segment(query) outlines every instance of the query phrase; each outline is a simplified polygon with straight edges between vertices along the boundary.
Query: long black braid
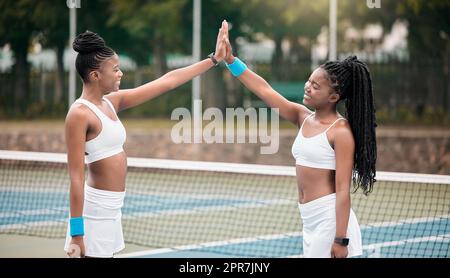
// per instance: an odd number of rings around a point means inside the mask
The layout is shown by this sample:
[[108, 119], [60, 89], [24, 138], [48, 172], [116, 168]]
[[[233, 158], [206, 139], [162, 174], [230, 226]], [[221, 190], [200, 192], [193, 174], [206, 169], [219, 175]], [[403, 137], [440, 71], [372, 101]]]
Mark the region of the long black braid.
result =
[[376, 143], [376, 136], [375, 132], [376, 124], [375, 110], [373, 102], [372, 86], [372, 82], [369, 70], [366, 64], [359, 60], [354, 56], [350, 56], [342, 61], [329, 61], [319, 67], [326, 71], [333, 88], [340, 96], [340, 101], [345, 99], [346, 117], [351, 127], [355, 141], [355, 153], [352, 179], [356, 191], [361, 186], [365, 195], [371, 192], [375, 181], [377, 152]]
[[101, 62], [113, 56], [115, 53], [112, 49], [105, 45], [105, 41], [97, 34], [90, 31], [86, 31], [86, 32], [79, 34], [75, 39], [72, 46], [74, 50], [78, 53], [75, 64], [78, 74], [80, 75], [84, 82], [89, 82], [88, 75], [91, 70], [95, 70], [100, 68]]

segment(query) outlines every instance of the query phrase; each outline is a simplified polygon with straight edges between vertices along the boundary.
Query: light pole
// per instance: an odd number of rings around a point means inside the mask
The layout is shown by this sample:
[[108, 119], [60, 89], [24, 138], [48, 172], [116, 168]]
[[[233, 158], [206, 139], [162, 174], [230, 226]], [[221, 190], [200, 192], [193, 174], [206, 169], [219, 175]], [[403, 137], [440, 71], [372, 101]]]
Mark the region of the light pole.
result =
[[[194, 133], [193, 139], [194, 139], [193, 143], [201, 143], [201, 128], [202, 120], [200, 117], [201, 113], [200, 108], [201, 110], [200, 99], [201, 99], [200, 76], [193, 79], [192, 92], [192, 109]], [[201, 50], [201, 0], [194, 0], [193, 13], [193, 51], [192, 55], [193, 59], [193, 62], [200, 62]]]
[[[68, 108], [70, 108], [71, 104], [75, 101], [76, 81], [75, 68], [75, 64], [71, 63], [69, 67], [69, 89]], [[76, 30], [76, 12], [77, 6], [73, 5], [69, 7], [69, 4], [68, 5], [68, 6], [70, 10], [70, 27], [69, 25], [70, 33], [70, 44], [72, 44], [75, 38]], [[75, 53], [71, 46], [69, 47], [71, 54], [72, 57], [75, 57]], [[68, 0], [67, 3], [68, 3], [70, 2]]]
[[329, 60], [336, 60], [337, 56], [337, 1], [339, 0], [330, 0], [330, 4], [329, 25]]

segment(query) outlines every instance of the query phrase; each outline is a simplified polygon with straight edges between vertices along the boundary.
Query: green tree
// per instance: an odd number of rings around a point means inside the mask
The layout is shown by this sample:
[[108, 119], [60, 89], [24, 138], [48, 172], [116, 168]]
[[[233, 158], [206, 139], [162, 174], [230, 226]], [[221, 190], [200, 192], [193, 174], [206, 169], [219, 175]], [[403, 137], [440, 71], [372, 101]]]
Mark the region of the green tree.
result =
[[[230, 22], [233, 26], [231, 37], [231, 43], [235, 46], [235, 39], [243, 34], [240, 27], [243, 20], [242, 10], [244, 5], [244, 0], [238, 0], [223, 1], [217, 0], [202, 0], [202, 15], [201, 24], [202, 28], [201, 37], [201, 57], [204, 58], [215, 49], [217, 34], [223, 20]], [[202, 87], [202, 98], [204, 102], [203, 107], [216, 107], [223, 110], [227, 107], [238, 105], [241, 95], [239, 90], [235, 90], [227, 91], [227, 85], [224, 80], [223, 75], [223, 71], [220, 69], [213, 69], [204, 74], [201, 79]], [[189, 51], [192, 52], [192, 14], [193, 1], [190, 1], [186, 8], [186, 14], [188, 17], [186, 22], [187, 40], [186, 40], [189, 47]]]
[[147, 45], [132, 37], [130, 33], [126, 29], [122, 28], [119, 24], [111, 21], [113, 10], [113, 6], [110, 0], [97, 0], [93, 1], [81, 1], [81, 9], [77, 9], [77, 34], [89, 30], [98, 34], [105, 39], [106, 43], [116, 51], [128, 55], [139, 65], [144, 65], [148, 64], [148, 55], [149, 51]]
[[[129, 41], [117, 49], [122, 49], [141, 65], [148, 64], [148, 53], [152, 51], [153, 65], [156, 78], [167, 71], [166, 53], [192, 53], [193, 1], [182, 0], [150, 1], [133, 0], [125, 2], [117, 0], [111, 2], [108, 8], [110, 15], [106, 25], [119, 27], [127, 33]], [[240, 22], [242, 0], [223, 1], [213, 0], [202, 0], [201, 42], [202, 58], [214, 50], [218, 30], [223, 19], [235, 22]], [[221, 72], [216, 70], [208, 72], [202, 80], [202, 91], [206, 93], [202, 97], [205, 101], [206, 105], [224, 108], [226, 104], [226, 99]]]
[[41, 0], [37, 2], [33, 16], [33, 20], [42, 34], [42, 38], [41, 42], [44, 48], [50, 48], [54, 49], [56, 54], [55, 85], [53, 100], [53, 104], [60, 104], [62, 100], [64, 77], [64, 66], [63, 55], [69, 40], [69, 9], [64, 1]]
[[33, 14], [38, 1], [30, 0], [5, 0], [0, 2], [0, 46], [9, 43], [14, 54], [15, 63], [13, 67], [14, 77], [14, 99], [14, 103], [13, 105], [17, 113], [22, 113], [25, 111], [26, 103], [29, 97], [29, 77], [30, 67], [27, 61], [27, 56], [31, 39], [33, 34], [37, 30], [33, 21]]
[[[133, 39], [133, 43], [138, 43], [143, 47], [152, 51], [154, 69], [156, 76], [160, 76], [167, 72], [167, 63], [166, 59], [167, 49], [176, 44], [181, 44], [181, 39], [180, 32], [176, 32], [182, 25], [180, 18], [181, 11], [187, 0], [160, 0], [154, 1], [132, 0], [126, 1], [112, 0], [109, 8], [111, 12], [108, 22], [111, 25], [117, 25], [126, 30]], [[136, 60], [138, 64], [147, 64], [147, 60]]]
[[[381, 23], [385, 30], [389, 30], [396, 20], [406, 20], [408, 24], [408, 48], [410, 59], [410, 64], [419, 69], [417, 76], [410, 81], [412, 93], [417, 101], [419, 107], [423, 105], [427, 102], [427, 96], [439, 94], [433, 87], [438, 83], [443, 82], [444, 91], [442, 93], [442, 107], [447, 113], [450, 111], [449, 106], [450, 85], [449, 81], [450, 55], [450, 1], [434, 0], [405, 0], [401, 1], [393, 0], [385, 0], [381, 1], [381, 8], [377, 9], [369, 9], [364, 1], [341, 0], [340, 5], [343, 19], [349, 20], [354, 25], [358, 27], [363, 27], [369, 23]], [[444, 72], [444, 80], [438, 77]]]
[[[243, 25], [247, 27], [249, 37], [256, 33], [261, 32], [274, 41], [275, 45], [275, 50], [273, 55], [271, 64], [272, 72], [272, 78], [276, 80], [281, 80], [287, 75], [283, 70], [283, 66], [286, 62], [283, 56], [282, 49], [282, 41], [288, 39], [291, 43], [292, 51], [296, 53], [299, 58], [309, 58], [311, 46], [320, 32], [322, 26], [327, 25], [328, 5], [328, 0], [306, 1], [299, 0], [281, 1], [250, 0], [246, 2], [243, 11]], [[299, 45], [299, 38], [303, 37], [307, 41], [306, 45]]]
[[385, 0], [381, 1], [381, 8], [368, 9], [365, 1], [341, 0], [340, 9], [342, 13], [341, 18], [349, 20], [358, 27], [363, 27], [369, 23], [381, 23], [385, 30], [389, 30], [396, 20], [406, 20], [408, 23], [409, 34], [408, 35], [408, 49], [413, 60], [429, 59], [431, 57], [441, 59], [448, 55], [449, 49], [447, 48], [450, 37], [450, 1], [434, 0], [406, 0], [402, 1], [392, 0]]

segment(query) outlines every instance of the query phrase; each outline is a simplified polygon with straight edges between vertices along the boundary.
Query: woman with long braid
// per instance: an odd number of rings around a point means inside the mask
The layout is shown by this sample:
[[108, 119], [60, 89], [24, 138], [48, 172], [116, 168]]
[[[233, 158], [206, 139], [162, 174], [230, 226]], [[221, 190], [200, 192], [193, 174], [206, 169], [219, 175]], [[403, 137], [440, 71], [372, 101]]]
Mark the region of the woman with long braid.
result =
[[[343, 61], [329, 61], [314, 70], [305, 85], [303, 105], [288, 101], [278, 93], [262, 78], [252, 71], [241, 61], [232, 55], [231, 46], [227, 39], [227, 55], [225, 59], [227, 66], [235, 77], [260, 98], [270, 107], [279, 109], [279, 114], [299, 127], [299, 132], [292, 146], [292, 153], [296, 161], [299, 208], [303, 224], [303, 249], [305, 257], [324, 257], [341, 258], [362, 255], [362, 246], [360, 228], [356, 217], [351, 207], [350, 191], [352, 180], [356, 191], [360, 187], [366, 195], [371, 192], [375, 181], [376, 147], [375, 126], [375, 111], [373, 103], [371, 76], [367, 65], [352, 55]], [[346, 113], [345, 118], [337, 113], [337, 103], [345, 99]], [[228, 25], [225, 29], [228, 38]]]

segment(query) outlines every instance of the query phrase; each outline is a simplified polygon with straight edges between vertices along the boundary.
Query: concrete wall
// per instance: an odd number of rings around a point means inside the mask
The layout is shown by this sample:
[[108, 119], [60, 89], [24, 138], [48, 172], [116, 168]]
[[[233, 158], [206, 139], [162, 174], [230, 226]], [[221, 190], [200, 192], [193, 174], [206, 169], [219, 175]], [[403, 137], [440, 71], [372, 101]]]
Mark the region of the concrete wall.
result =
[[[129, 157], [140, 157], [187, 160], [215, 161], [226, 162], [283, 165], [294, 165], [294, 160], [291, 154], [291, 147], [296, 135], [296, 130], [280, 131], [280, 143], [278, 152], [271, 155], [260, 155], [261, 144], [174, 144], [170, 137], [170, 129], [164, 129], [148, 131], [136, 128], [127, 129], [128, 135], [125, 149]], [[384, 171], [409, 172], [450, 175], [450, 131], [402, 129], [390, 128], [378, 128], [377, 133], [377, 143], [378, 153], [377, 170]], [[7, 150], [37, 151], [50, 152], [65, 152], [64, 137], [63, 132], [59, 130], [47, 130], [38, 128], [24, 130], [11, 130], [7, 129], [0, 132], [0, 149]]]

